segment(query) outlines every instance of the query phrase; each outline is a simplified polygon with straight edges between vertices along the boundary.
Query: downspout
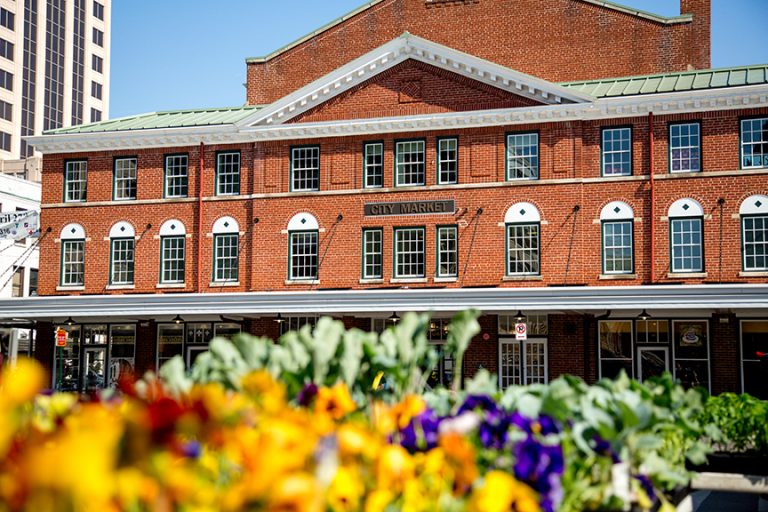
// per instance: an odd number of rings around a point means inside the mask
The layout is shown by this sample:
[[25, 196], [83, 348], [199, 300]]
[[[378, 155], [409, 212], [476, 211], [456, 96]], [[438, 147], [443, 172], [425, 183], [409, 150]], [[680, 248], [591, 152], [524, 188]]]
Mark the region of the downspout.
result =
[[202, 267], [203, 226], [203, 179], [204, 157], [204, 144], [201, 140], [200, 144], [199, 155], [198, 180], [198, 206], [197, 210], [198, 218], [197, 262], [197, 292], [201, 294], [203, 290]]
[[654, 116], [653, 112], [649, 112], [648, 116], [649, 130], [649, 162], [650, 184], [650, 219], [649, 226], [650, 248], [650, 283], [653, 284], [655, 279], [655, 216], [654, 209], [655, 201], [654, 178]]

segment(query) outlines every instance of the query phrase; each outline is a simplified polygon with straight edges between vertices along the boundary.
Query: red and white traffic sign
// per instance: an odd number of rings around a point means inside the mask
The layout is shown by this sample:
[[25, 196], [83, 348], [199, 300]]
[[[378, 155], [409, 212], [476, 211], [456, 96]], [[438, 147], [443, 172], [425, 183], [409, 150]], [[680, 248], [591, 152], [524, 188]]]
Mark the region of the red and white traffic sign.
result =
[[525, 323], [516, 323], [515, 326], [515, 330], [516, 340], [527, 340], [527, 327]]
[[56, 333], [56, 346], [59, 347], [65, 347], [67, 342], [68, 334], [68, 333], [65, 329], [61, 328], [59, 328]]

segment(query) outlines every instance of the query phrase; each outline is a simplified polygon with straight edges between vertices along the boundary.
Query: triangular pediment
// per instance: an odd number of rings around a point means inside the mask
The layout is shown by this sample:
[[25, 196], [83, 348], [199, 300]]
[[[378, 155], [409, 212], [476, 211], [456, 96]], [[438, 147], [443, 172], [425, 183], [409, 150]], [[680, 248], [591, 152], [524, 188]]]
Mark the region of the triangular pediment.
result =
[[409, 60], [414, 60], [474, 81], [540, 105], [554, 105], [570, 103], [582, 103], [594, 101], [591, 96], [573, 91], [553, 83], [522, 73], [501, 66], [406, 33], [402, 36], [370, 52], [327, 75], [260, 110], [237, 123], [242, 128], [283, 124], [369, 81], [373, 78]]

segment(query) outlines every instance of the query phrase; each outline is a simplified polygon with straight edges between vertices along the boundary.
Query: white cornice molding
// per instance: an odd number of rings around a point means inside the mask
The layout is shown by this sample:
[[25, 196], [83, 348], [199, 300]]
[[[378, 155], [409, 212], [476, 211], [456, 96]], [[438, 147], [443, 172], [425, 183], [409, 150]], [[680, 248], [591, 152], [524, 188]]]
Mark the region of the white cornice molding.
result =
[[0, 319], [47, 320], [72, 317], [79, 321], [109, 317], [130, 318], [155, 318], [166, 315], [184, 314], [185, 318], [203, 315], [233, 314], [251, 316], [302, 313], [328, 314], [347, 313], [378, 313], [382, 311], [428, 311], [451, 312], [474, 308], [486, 311], [613, 311], [649, 309], [649, 303], [656, 310], [768, 310], [768, 284], [729, 284], [725, 285], [595, 286], [551, 287], [365, 290], [278, 292], [213, 293], [59, 296], [0, 299]]
[[592, 101], [592, 97], [567, 88], [493, 63], [410, 34], [406, 33], [401, 36], [362, 56], [253, 114], [237, 122], [238, 126], [276, 125], [285, 123], [291, 119], [325, 102], [408, 59], [416, 60], [513, 94], [546, 104], [577, 103]]
[[208, 145], [247, 143], [275, 140], [299, 140], [319, 138], [369, 135], [423, 131], [444, 131], [482, 127], [639, 117], [652, 112], [657, 115], [668, 115], [768, 107], [768, 84], [748, 86], [600, 99], [590, 103], [549, 105], [478, 111], [458, 112], [372, 119], [356, 119], [311, 123], [303, 123], [267, 126], [239, 127], [232, 125], [186, 128], [175, 128], [82, 134], [33, 136], [25, 138], [38, 150], [46, 154], [190, 146], [203, 142]]

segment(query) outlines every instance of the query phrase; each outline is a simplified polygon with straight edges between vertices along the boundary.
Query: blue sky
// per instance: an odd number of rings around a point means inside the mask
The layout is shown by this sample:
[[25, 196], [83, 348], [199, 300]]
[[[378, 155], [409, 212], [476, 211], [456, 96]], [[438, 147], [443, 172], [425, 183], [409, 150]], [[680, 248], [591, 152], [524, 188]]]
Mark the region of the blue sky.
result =
[[[363, 4], [364, 0], [118, 0], [113, 0], [111, 91], [110, 118], [158, 110], [239, 105], [245, 102], [245, 58], [267, 54]], [[768, 18], [768, 0], [713, 0], [712, 65], [716, 67], [768, 63], [768, 40], [765, 29]], [[624, 5], [665, 15], [679, 15], [679, 0], [622, 0]]]

